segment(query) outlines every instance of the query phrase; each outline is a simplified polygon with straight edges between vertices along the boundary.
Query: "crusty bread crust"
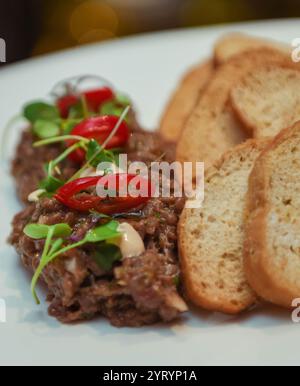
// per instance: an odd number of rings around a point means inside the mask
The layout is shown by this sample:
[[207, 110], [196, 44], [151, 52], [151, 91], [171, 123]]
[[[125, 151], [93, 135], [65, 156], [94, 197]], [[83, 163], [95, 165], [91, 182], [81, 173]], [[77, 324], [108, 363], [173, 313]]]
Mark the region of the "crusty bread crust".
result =
[[204, 90], [206, 85], [213, 73], [214, 69], [213, 62], [209, 60], [193, 68], [184, 76], [171, 98], [163, 114], [160, 125], [160, 132], [164, 139], [171, 141], [177, 141], [180, 135], [186, 121], [190, 115], [197, 102]]
[[209, 80], [213, 74], [215, 67], [223, 64], [234, 56], [250, 50], [263, 48], [276, 49], [280, 49], [284, 52], [288, 52], [288, 47], [274, 42], [256, 38], [239, 33], [231, 33], [220, 38], [217, 42], [214, 48], [214, 60], [208, 60], [192, 68], [183, 78], [169, 101], [161, 119], [160, 128], [160, 132], [165, 139], [171, 141], [177, 141], [179, 138], [185, 124], [197, 102], [200, 98]]
[[[216, 284], [222, 281], [228, 283], [224, 277], [220, 277], [221, 273], [215, 269], [212, 273], [210, 269], [208, 276], [203, 267], [203, 261], [208, 257], [214, 260], [219, 259], [218, 255], [213, 253], [210, 255], [205, 252], [208, 256], [202, 255], [198, 247], [199, 239], [201, 244], [206, 234], [206, 227], [203, 221], [204, 216], [203, 209], [189, 209], [185, 208], [181, 216], [178, 226], [180, 260], [184, 289], [187, 298], [196, 305], [209, 310], [233, 314], [239, 313], [253, 305], [257, 300], [256, 295], [248, 285], [243, 270], [243, 242], [238, 241], [243, 239], [243, 225], [241, 220], [239, 237], [237, 242], [238, 245], [233, 256], [231, 241], [228, 241], [228, 245], [224, 245], [222, 259], [228, 255], [228, 259], [234, 259], [235, 263], [234, 267], [238, 267], [234, 273], [234, 278], [227, 288], [226, 283], [222, 291]], [[205, 180], [207, 184], [215, 178], [220, 178], [219, 173], [225, 165], [233, 159], [239, 162], [246, 162], [248, 158], [253, 157], [253, 151], [257, 152], [253, 160], [254, 163], [255, 158], [268, 142], [264, 141], [249, 140], [229, 151], [207, 171]], [[241, 206], [240, 211], [243, 213], [245, 201], [243, 196], [238, 199]], [[224, 198], [223, 206], [227, 208], [228, 204]], [[220, 245], [220, 240], [214, 240], [215, 243]], [[225, 220], [221, 218], [216, 218], [218, 222]], [[207, 283], [211, 287], [207, 291]], [[191, 221], [197, 225], [191, 225]], [[203, 206], [205, 208], [205, 198]], [[243, 183], [247, 183], [247, 179]], [[245, 160], [239, 160], [245, 158]]]
[[[230, 97], [230, 101], [234, 114], [249, 134], [255, 138], [261, 138], [265, 136], [275, 136], [284, 127], [291, 125], [300, 118], [300, 111], [297, 90], [297, 85], [300, 81], [300, 63], [295, 63], [289, 58], [283, 56], [281, 61], [275, 64], [267, 62], [259, 68], [254, 68], [252, 72], [248, 74], [231, 90]], [[276, 81], [280, 82], [280, 88]]]
[[[300, 122], [297, 122], [295, 125], [282, 131], [273, 141], [268, 144], [256, 162], [249, 179], [249, 187], [247, 197], [247, 202], [245, 216], [246, 223], [245, 232], [244, 255], [244, 266], [246, 275], [249, 283], [259, 296], [270, 302], [287, 308], [291, 308], [293, 299], [300, 297], [300, 279], [292, 285], [290, 279], [283, 273], [284, 269], [279, 269], [274, 265], [275, 252], [269, 248], [268, 237], [268, 227], [267, 220], [268, 214], [271, 208], [268, 196], [272, 177], [276, 171], [270, 168], [268, 164], [269, 157], [272, 157], [272, 151], [288, 141], [293, 141], [296, 136], [299, 143], [300, 131]], [[283, 157], [288, 157], [290, 154], [283, 154]]]
[[230, 110], [229, 101], [230, 93], [235, 84], [254, 69], [266, 63], [281, 63], [286, 58], [278, 51], [264, 48], [262, 49], [252, 50], [235, 56], [220, 67], [215, 73], [206, 88], [204, 93], [194, 109], [183, 130], [177, 147], [176, 154], [177, 160], [181, 162], [189, 161], [191, 162], [204, 161], [207, 168], [226, 151], [245, 140], [246, 136], [245, 131], [235, 120]]
[[223, 64], [234, 56], [253, 49], [264, 48], [264, 47], [278, 49], [285, 53], [289, 54], [289, 47], [283, 44], [263, 39], [250, 36], [240, 33], [230, 33], [221, 37], [216, 43], [214, 49], [214, 60], [217, 66]]

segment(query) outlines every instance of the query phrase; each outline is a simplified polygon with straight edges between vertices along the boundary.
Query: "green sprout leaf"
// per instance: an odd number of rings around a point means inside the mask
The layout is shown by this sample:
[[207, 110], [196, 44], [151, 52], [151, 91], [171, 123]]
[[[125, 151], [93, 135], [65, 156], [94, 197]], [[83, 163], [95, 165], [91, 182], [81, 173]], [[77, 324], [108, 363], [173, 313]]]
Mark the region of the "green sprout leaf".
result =
[[[43, 270], [48, 263], [52, 260], [51, 256], [60, 249], [64, 241], [63, 238], [70, 236], [72, 230], [68, 224], [64, 223], [52, 225], [38, 224], [29, 224], [24, 228], [23, 232], [29, 237], [35, 239], [45, 239], [45, 244], [38, 268], [36, 270], [32, 279], [31, 286], [31, 291], [34, 298], [37, 304], [39, 304], [39, 300], [35, 290], [36, 284]], [[52, 242], [53, 237], [59, 237], [54, 241]]]
[[117, 103], [121, 104], [123, 107], [127, 107], [127, 106], [131, 105], [131, 101], [129, 97], [126, 95], [117, 93], [116, 98], [115, 98]]
[[50, 228], [54, 227], [53, 234], [54, 237], [67, 237], [71, 235], [72, 230], [68, 224], [64, 223], [57, 224], [53, 226], [51, 226], [44, 224], [37, 224], [34, 223], [26, 225], [23, 231], [26, 235], [27, 236], [33, 239], [45, 239], [47, 236], [49, 232]]
[[64, 160], [71, 153], [76, 149], [82, 146], [85, 150], [85, 145], [83, 141], [79, 141], [66, 149], [66, 150], [55, 159], [46, 164], [45, 167], [47, 177], [40, 181], [39, 186], [42, 190], [43, 189], [49, 194], [55, 193], [57, 189], [64, 185], [65, 182], [53, 176], [53, 173], [58, 166], [58, 164]]
[[36, 284], [44, 268], [48, 263], [48, 259], [47, 254], [51, 245], [52, 238], [54, 233], [54, 226], [50, 226], [46, 237], [45, 244], [41, 258], [38, 266], [33, 276], [31, 283], [31, 292], [37, 304], [41, 304], [35, 290]]
[[72, 232], [72, 229], [68, 224], [64, 223], [54, 224], [54, 231], [53, 236], [56, 237], [61, 237], [65, 238], [70, 236]]
[[[23, 231], [28, 237], [35, 239], [45, 239], [45, 243], [41, 258], [40, 259], [39, 265], [34, 274], [31, 284], [31, 292], [37, 304], [39, 304], [39, 300], [35, 290], [37, 282], [44, 268], [58, 256], [67, 252], [68, 251], [81, 246], [87, 243], [96, 243], [115, 239], [121, 235], [117, 230], [119, 225], [117, 221], [112, 220], [106, 224], [100, 226], [92, 230], [90, 230], [82, 240], [76, 243], [63, 246], [64, 242], [64, 239], [70, 236], [72, 231], [69, 225], [64, 223], [52, 225], [38, 224], [28, 224]], [[115, 261], [119, 259], [119, 255], [114, 247], [111, 251], [112, 251], [111, 263], [107, 263], [106, 268]], [[100, 261], [107, 254], [103, 252], [102, 257], [99, 257]], [[52, 239], [56, 237], [56, 241]]]
[[75, 126], [82, 121], [80, 120], [82, 119], [66, 119], [61, 123], [61, 127], [64, 134], [70, 134]]
[[76, 119], [83, 118], [84, 114], [83, 111], [83, 107], [81, 102], [79, 102], [74, 105], [70, 107], [69, 111], [68, 118], [72, 119]]
[[114, 101], [112, 102], [107, 102], [101, 106], [100, 110], [100, 114], [103, 115], [112, 115], [119, 116], [122, 114], [123, 110], [123, 108], [119, 106], [116, 105]]
[[49, 230], [49, 226], [48, 225], [40, 224], [29, 224], [27, 225], [26, 225], [23, 231], [25, 235], [33, 239], [42, 239], [46, 238]]
[[[100, 153], [101, 147], [97, 141], [93, 139], [91, 139], [87, 147], [86, 158], [87, 162], [89, 162], [91, 166], [96, 167], [101, 163], [105, 163], [116, 164], [116, 157], [113, 151], [105, 150], [104, 148]], [[98, 154], [95, 158], [94, 155], [97, 153]]]
[[112, 268], [114, 263], [121, 260], [122, 259], [122, 255], [120, 249], [115, 245], [106, 243], [102, 243], [97, 247], [97, 251], [95, 251], [92, 255], [92, 257], [100, 268], [106, 271], [111, 271]]
[[23, 116], [28, 120], [33, 123], [39, 120], [53, 121], [59, 118], [59, 113], [58, 109], [54, 106], [40, 101], [38, 101], [26, 105], [23, 110]]
[[88, 232], [84, 239], [86, 241], [84, 242], [89, 242], [94, 243], [103, 241], [116, 238], [116, 237], [120, 236], [120, 232], [117, 231], [119, 224], [117, 221], [111, 221], [106, 224], [98, 227]]
[[64, 185], [64, 181], [52, 176], [53, 175], [48, 175], [48, 176], [39, 182], [39, 188], [42, 189], [46, 190], [49, 193], [53, 193], [62, 186]]
[[68, 245], [58, 250], [53, 254], [51, 256], [51, 260], [62, 254], [68, 251], [83, 245], [87, 243], [95, 243], [109, 240], [113, 240], [121, 236], [120, 232], [117, 231], [119, 223], [113, 220], [105, 224], [95, 228], [89, 231], [83, 239], [73, 244]]
[[86, 156], [86, 160], [89, 161], [100, 148], [100, 146], [98, 142], [96, 140], [92, 139], [91, 139], [88, 144], [87, 149]]
[[[105, 103], [100, 106], [100, 114], [103, 115], [108, 115], [121, 116], [123, 112], [125, 107], [129, 106], [131, 103], [130, 99], [127, 96], [119, 94], [112, 100]], [[124, 120], [128, 121], [128, 117]]]
[[50, 138], [53, 137], [58, 136], [60, 132], [60, 128], [59, 127], [55, 122], [39, 119], [33, 123], [33, 131], [39, 138], [44, 139]]
[[51, 255], [58, 251], [60, 249], [64, 242], [64, 239], [63, 238], [59, 238], [55, 240], [52, 245], [49, 251], [49, 255]]

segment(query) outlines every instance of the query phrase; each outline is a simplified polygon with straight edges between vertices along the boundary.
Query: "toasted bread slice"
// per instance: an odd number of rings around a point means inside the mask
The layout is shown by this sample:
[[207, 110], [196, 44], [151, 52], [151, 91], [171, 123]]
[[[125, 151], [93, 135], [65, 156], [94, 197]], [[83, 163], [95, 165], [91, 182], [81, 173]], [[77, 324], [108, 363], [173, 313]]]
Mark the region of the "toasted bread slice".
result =
[[193, 162], [204, 161], [206, 169], [225, 152], [236, 145], [244, 141], [246, 136], [246, 130], [238, 124], [228, 108], [231, 89], [234, 87], [237, 82], [258, 67], [267, 63], [281, 63], [288, 59], [278, 51], [264, 48], [237, 55], [220, 67], [215, 73], [206, 88], [204, 93], [197, 104], [186, 124], [179, 140], [176, 153], [177, 160], [181, 162], [189, 161]]
[[160, 133], [166, 140], [173, 141], [177, 141], [187, 119], [195, 106], [214, 70], [213, 62], [210, 60], [191, 69], [185, 76], [180, 83], [175, 92], [172, 96], [162, 117], [160, 127]]
[[179, 225], [179, 246], [184, 287], [188, 298], [194, 304], [209, 310], [218, 311], [233, 314], [239, 313], [252, 305], [256, 300], [256, 296], [247, 283], [243, 265], [243, 253], [244, 231], [243, 223], [248, 185], [248, 178], [256, 159], [266, 144], [265, 141], [249, 140], [226, 153], [217, 163], [208, 170], [205, 180], [205, 198], [201, 209], [184, 209]]
[[257, 138], [277, 135], [283, 128], [291, 125], [300, 119], [300, 96], [299, 92], [300, 86], [300, 65], [292, 62], [273, 65], [266, 65], [260, 68], [255, 69], [252, 73], [248, 75], [235, 87], [231, 90], [231, 101], [233, 109], [242, 123], [250, 132], [253, 137]]
[[214, 58], [216, 65], [220, 65], [224, 63], [230, 59], [234, 56], [253, 49], [264, 48], [263, 47], [277, 49], [288, 55], [289, 49], [286, 45], [271, 41], [250, 36], [240, 33], [231, 33], [224, 36], [218, 40], [215, 46], [214, 51]]
[[257, 160], [249, 179], [249, 187], [247, 203], [244, 254], [244, 265], [247, 278], [254, 290], [265, 300], [290, 309], [293, 299], [300, 298], [300, 122], [297, 122], [294, 126], [281, 132], [266, 148]]

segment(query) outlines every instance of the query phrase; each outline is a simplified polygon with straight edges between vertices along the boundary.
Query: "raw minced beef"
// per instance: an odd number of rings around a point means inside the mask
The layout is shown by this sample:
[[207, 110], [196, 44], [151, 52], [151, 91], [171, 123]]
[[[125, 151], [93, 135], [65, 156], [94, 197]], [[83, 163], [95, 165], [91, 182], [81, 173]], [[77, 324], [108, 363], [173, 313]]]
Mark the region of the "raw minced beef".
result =
[[[21, 201], [28, 204], [28, 198], [29, 194], [37, 189], [40, 181], [46, 176], [44, 166], [46, 163], [56, 158], [63, 151], [63, 147], [58, 144], [39, 147], [33, 147], [32, 144], [36, 139], [30, 131], [26, 130], [22, 134], [20, 141], [17, 148], [15, 157], [12, 164], [12, 174], [16, 181], [16, 187], [17, 193]], [[67, 179], [75, 173], [77, 169], [75, 164], [68, 159], [61, 164], [62, 176], [60, 177]]]
[[[184, 204], [184, 199], [172, 197], [168, 198], [153, 198], [145, 205], [124, 216], [118, 216], [119, 223], [125, 221], [131, 224], [144, 240], [145, 252], [140, 256], [125, 259], [115, 264], [111, 271], [105, 272], [97, 265], [92, 256], [96, 246], [92, 243], [72, 250], [60, 256], [45, 268], [41, 277], [48, 287], [49, 314], [64, 322], [71, 322], [79, 320], [89, 319], [99, 314], [106, 316], [115, 326], [139, 326], [156, 322], [160, 320], [167, 321], [173, 320], [185, 310], [186, 306], [178, 292], [177, 285], [179, 273], [177, 254], [177, 236], [176, 231], [178, 220]], [[67, 223], [74, 229], [70, 239], [77, 240], [83, 238], [87, 231], [100, 224], [105, 220], [94, 214], [84, 214], [71, 210], [52, 198], [45, 198], [34, 204], [30, 204], [14, 218], [10, 240], [20, 255], [24, 266], [33, 271], [37, 268], [44, 245], [44, 240], [34, 240], [26, 236], [22, 231], [27, 223], [49, 224]], [[44, 175], [42, 164], [57, 156], [61, 150], [59, 146], [42, 147], [42, 150], [32, 149], [33, 136], [26, 131], [18, 148], [18, 153], [13, 164], [13, 172], [21, 199], [25, 202], [29, 193], [37, 188], [38, 182]], [[164, 160], [172, 161], [174, 149], [170, 144], [165, 144], [157, 134], [152, 134], [136, 129], [132, 134], [125, 151], [131, 161], [151, 162], [156, 160], [163, 155]], [[62, 167], [62, 172], [65, 177], [72, 175], [76, 166], [67, 160]]]
[[[141, 217], [122, 220], [128, 222], [139, 232], [145, 243], [146, 252], [142, 255], [132, 258], [125, 258], [109, 272], [102, 271], [92, 257], [95, 244], [90, 244], [67, 252], [45, 268], [42, 274], [42, 278], [49, 290], [48, 298], [50, 302], [49, 313], [64, 322], [70, 322], [90, 318], [98, 314], [106, 315], [115, 326], [137, 326], [154, 322], [160, 320], [168, 321], [173, 319], [183, 311], [182, 301], [177, 293], [176, 280], [179, 274], [176, 253], [176, 224], [183, 204], [171, 197], [169, 200], [151, 199], [146, 206], [136, 213]], [[74, 230], [71, 238], [78, 240], [90, 229], [96, 225], [100, 225], [104, 220], [92, 214], [85, 215], [68, 209], [54, 199], [44, 198], [36, 205], [31, 205], [15, 217], [13, 224], [13, 230], [10, 240], [20, 254], [23, 264], [28, 268], [33, 271], [38, 267], [40, 256], [44, 246], [44, 240], [34, 240], [26, 236], [23, 232], [24, 226], [29, 223], [37, 223], [51, 225], [57, 223], [68, 223]], [[160, 213], [159, 220], [156, 213]]]

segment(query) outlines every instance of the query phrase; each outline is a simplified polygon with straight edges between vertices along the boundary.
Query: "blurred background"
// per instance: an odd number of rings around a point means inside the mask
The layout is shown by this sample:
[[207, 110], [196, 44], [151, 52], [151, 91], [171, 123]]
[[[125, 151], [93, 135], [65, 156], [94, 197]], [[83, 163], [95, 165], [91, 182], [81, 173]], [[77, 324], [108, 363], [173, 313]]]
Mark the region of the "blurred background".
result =
[[0, 37], [6, 41], [6, 65], [13, 62], [30, 57], [89, 43], [106, 41], [124, 36], [137, 34], [145, 32], [231, 22], [262, 19], [294, 17], [300, 16], [300, 0], [141, 0], [0, 0]]

